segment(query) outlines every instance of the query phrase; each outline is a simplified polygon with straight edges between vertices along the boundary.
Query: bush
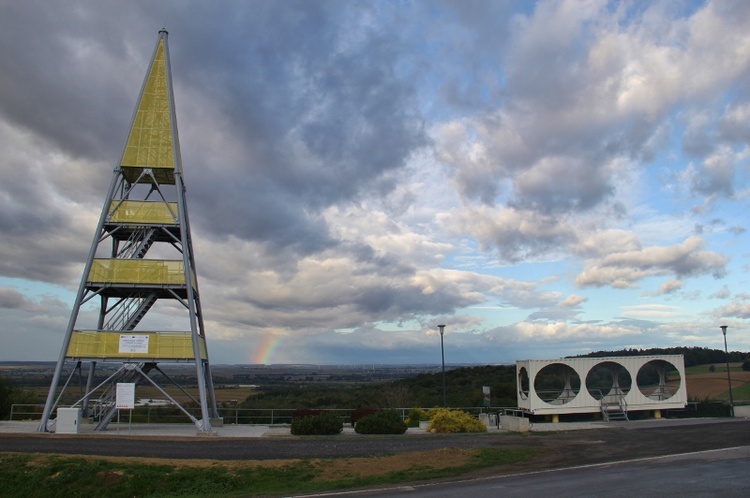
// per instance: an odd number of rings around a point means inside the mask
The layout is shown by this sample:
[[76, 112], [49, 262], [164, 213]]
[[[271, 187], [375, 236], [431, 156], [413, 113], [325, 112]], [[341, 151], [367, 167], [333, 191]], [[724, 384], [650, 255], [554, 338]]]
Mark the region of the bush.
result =
[[702, 400], [699, 400], [695, 406], [695, 411], [689, 411], [690, 415], [696, 417], [730, 417], [730, 412], [729, 405], [723, 402], [706, 398]]
[[429, 420], [428, 414], [425, 410], [417, 408], [413, 408], [409, 411], [406, 422], [409, 427], [418, 427], [420, 421], [424, 421]]
[[407, 429], [407, 424], [401, 419], [401, 415], [396, 410], [386, 410], [363, 417], [355, 424], [355, 432], [362, 434], [403, 434]]
[[440, 409], [431, 409], [429, 412], [431, 423], [428, 430], [441, 433], [486, 432], [487, 428], [482, 422], [465, 412], [460, 410]]
[[9, 381], [2, 377], [0, 377], [0, 419], [4, 419], [8, 417], [10, 413], [12, 404], [28, 404], [35, 403], [36, 400], [32, 393], [13, 386]]
[[325, 410], [317, 409], [296, 409], [292, 414], [292, 420], [298, 418], [302, 418], [315, 415], [318, 415], [325, 412]]
[[298, 417], [292, 419], [291, 428], [292, 435], [332, 435], [341, 433], [343, 429], [343, 423], [340, 417], [334, 413], [330, 412], [321, 412], [321, 413]]
[[353, 426], [361, 419], [367, 416], [372, 415], [381, 411], [381, 410], [377, 408], [367, 407], [360, 407], [352, 411], [351, 416], [351, 422]]

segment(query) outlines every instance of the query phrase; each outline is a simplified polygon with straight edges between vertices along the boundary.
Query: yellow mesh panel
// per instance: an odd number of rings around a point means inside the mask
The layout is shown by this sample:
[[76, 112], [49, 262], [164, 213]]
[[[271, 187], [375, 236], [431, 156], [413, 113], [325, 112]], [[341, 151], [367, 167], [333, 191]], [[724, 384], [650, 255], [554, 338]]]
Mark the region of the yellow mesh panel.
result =
[[172, 135], [172, 127], [168, 87], [164, 42], [160, 40], [136, 113], [121, 163], [122, 168], [134, 167], [139, 168], [147, 167], [152, 169], [163, 168], [175, 169], [175, 162]]
[[[154, 284], [181, 285], [185, 284], [183, 261], [179, 260], [154, 260], [132, 259], [94, 259], [88, 278], [89, 283], [138, 284]], [[196, 280], [193, 274], [192, 281]]]
[[[75, 330], [71, 337], [71, 341], [66, 354], [68, 358], [123, 358], [146, 359], [193, 359], [192, 335], [188, 332], [171, 332], [167, 333], [149, 332], [118, 332], [80, 331]], [[148, 337], [148, 353], [120, 352], [120, 338], [122, 334]], [[199, 338], [200, 342], [201, 358], [207, 358], [204, 338]]]
[[[169, 203], [169, 206], [163, 202], [123, 201], [118, 206], [118, 201], [113, 201], [110, 206], [110, 221], [117, 223], [152, 224], [176, 224], [177, 222], [175, 218], [178, 214], [177, 203]], [[111, 211], [116, 208], [114, 212]]]

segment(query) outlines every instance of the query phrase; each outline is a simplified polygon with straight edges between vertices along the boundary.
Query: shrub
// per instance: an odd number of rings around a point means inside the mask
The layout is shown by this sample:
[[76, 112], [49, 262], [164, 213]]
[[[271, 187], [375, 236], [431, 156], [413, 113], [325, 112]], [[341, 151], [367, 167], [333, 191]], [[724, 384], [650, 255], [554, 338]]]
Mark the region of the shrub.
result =
[[355, 424], [355, 432], [362, 434], [403, 434], [407, 429], [407, 424], [401, 419], [401, 415], [396, 410], [386, 410], [363, 417]]
[[420, 421], [424, 421], [429, 420], [428, 414], [425, 410], [417, 408], [412, 408], [409, 412], [407, 418], [407, 425], [410, 427], [418, 427]]
[[31, 392], [13, 386], [9, 381], [2, 377], [0, 377], [0, 419], [5, 419], [10, 413], [12, 404], [28, 404], [35, 403], [36, 399]]
[[367, 416], [372, 415], [381, 411], [381, 410], [377, 408], [367, 407], [360, 407], [352, 411], [351, 416], [351, 423], [354, 425], [361, 419]]
[[465, 412], [460, 410], [440, 409], [433, 409], [429, 411], [431, 422], [429, 430], [440, 433], [486, 432], [487, 428], [482, 422]]
[[310, 416], [317, 415], [324, 413], [325, 410], [315, 409], [296, 409], [292, 414], [292, 419], [298, 418], [302, 418]]
[[701, 417], [729, 417], [730, 415], [729, 405], [717, 400], [712, 400], [708, 398], [700, 400], [694, 405], [695, 411], [690, 413], [692, 416]]
[[334, 413], [330, 412], [321, 412], [321, 413], [298, 417], [292, 419], [291, 428], [292, 435], [332, 435], [341, 433], [343, 429], [343, 423], [340, 417]]

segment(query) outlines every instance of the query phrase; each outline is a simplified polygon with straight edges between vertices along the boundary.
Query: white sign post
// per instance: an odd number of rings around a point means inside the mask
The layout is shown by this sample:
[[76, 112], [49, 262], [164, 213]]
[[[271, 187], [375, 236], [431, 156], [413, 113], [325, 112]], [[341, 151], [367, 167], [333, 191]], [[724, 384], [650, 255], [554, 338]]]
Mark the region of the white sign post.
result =
[[118, 432], [119, 434], [120, 412], [122, 409], [129, 410], [129, 433], [132, 419], [132, 411], [135, 405], [135, 383], [117, 383], [116, 388], [116, 407], [118, 415]]

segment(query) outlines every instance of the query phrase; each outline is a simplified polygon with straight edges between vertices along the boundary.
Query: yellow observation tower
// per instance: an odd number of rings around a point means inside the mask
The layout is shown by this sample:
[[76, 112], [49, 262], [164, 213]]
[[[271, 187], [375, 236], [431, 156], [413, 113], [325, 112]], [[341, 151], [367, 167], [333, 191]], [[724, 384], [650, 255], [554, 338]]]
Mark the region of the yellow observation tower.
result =
[[[190, 419], [203, 434], [220, 424], [209, 363], [204, 324], [192, 245], [179, 143], [166, 30], [161, 30], [132, 120], [130, 131], [121, 159], [115, 168], [87, 260], [38, 430], [44, 433], [55, 429], [53, 414], [60, 407], [79, 409], [79, 416], [89, 417], [98, 423], [95, 430], [103, 430], [117, 415], [117, 385], [133, 389], [139, 384], [154, 386]], [[187, 381], [198, 386], [190, 392], [169, 376], [161, 364], [195, 364], [195, 378]], [[149, 319], [149, 310], [162, 309], [178, 330], [164, 330], [163, 322]], [[181, 404], [161, 386], [166, 381], [180, 389], [184, 400]], [[61, 400], [76, 374], [78, 395], [67, 394], [64, 406]], [[96, 314], [87, 330], [78, 325], [80, 318], [90, 316]], [[188, 403], [200, 408], [200, 418], [185, 407]]]

